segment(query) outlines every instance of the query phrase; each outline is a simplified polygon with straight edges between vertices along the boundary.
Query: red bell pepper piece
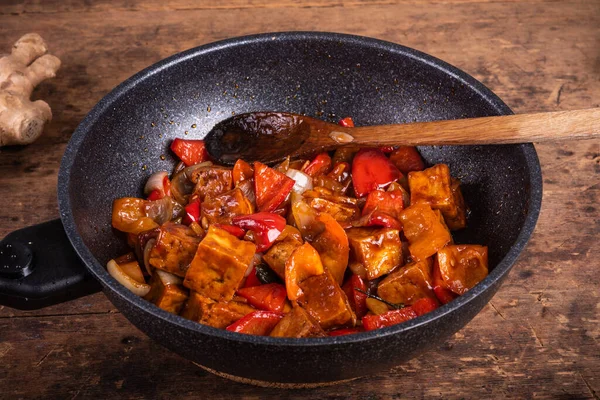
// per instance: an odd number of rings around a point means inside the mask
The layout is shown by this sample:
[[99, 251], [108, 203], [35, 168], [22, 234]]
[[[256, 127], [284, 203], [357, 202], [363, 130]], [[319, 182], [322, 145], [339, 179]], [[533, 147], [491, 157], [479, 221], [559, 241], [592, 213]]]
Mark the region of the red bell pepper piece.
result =
[[202, 140], [182, 139], [178, 138], [171, 143], [170, 148], [184, 163], [187, 166], [194, 165], [207, 160], [210, 158], [205, 146], [205, 142]]
[[163, 196], [160, 190], [156, 189], [155, 189], [148, 195], [147, 199], [151, 201], [159, 200], [163, 198]]
[[379, 211], [375, 211], [371, 213], [365, 226], [381, 226], [394, 229], [400, 230], [404, 229], [402, 223], [397, 219], [387, 214]]
[[400, 215], [404, 208], [403, 193], [399, 190], [394, 190], [389, 192], [378, 190], [374, 190], [368, 195], [362, 211], [363, 216], [375, 210], [390, 215], [396, 219], [400, 219]]
[[352, 166], [352, 177], [355, 194], [359, 197], [363, 197], [374, 190], [386, 188], [391, 183], [399, 179], [401, 175], [399, 171], [380, 150], [367, 148], [359, 151], [354, 158]]
[[285, 286], [278, 283], [271, 283], [262, 285], [242, 288], [237, 291], [239, 295], [247, 299], [249, 304], [261, 310], [282, 312], [284, 308], [287, 296], [287, 294]]
[[257, 246], [257, 252], [263, 252], [270, 248], [273, 243], [278, 237], [284, 229], [286, 225], [286, 220], [277, 214], [265, 212], [260, 212], [255, 214], [238, 216], [232, 219], [232, 224], [244, 229], [251, 230], [254, 234], [255, 243]]
[[449, 290], [446, 285], [441, 276], [438, 261], [437, 262], [437, 255], [434, 259], [433, 272], [433, 289], [435, 294], [437, 298], [442, 304], [446, 304], [455, 299], [458, 295]]
[[256, 199], [256, 203], [260, 211], [270, 212], [274, 210], [285, 200], [296, 182], [284, 174], [269, 167], [259, 162], [254, 162], [254, 180]]
[[367, 307], [366, 302], [367, 296], [365, 293], [367, 290], [366, 284], [360, 276], [354, 274], [343, 284], [342, 288], [346, 295], [349, 301], [351, 307], [354, 311], [357, 317], [358, 318], [362, 318], [367, 312]]
[[246, 315], [226, 328], [228, 331], [254, 335], [267, 336], [284, 316], [285, 313], [268, 311], [256, 311]]
[[214, 226], [222, 229], [233, 235], [240, 239], [244, 237], [246, 232], [241, 228], [237, 226], [225, 224], [215, 223]]
[[395, 310], [388, 311], [382, 314], [378, 315], [365, 315], [362, 319], [363, 326], [367, 331], [386, 327], [401, 323], [415, 318], [418, 316], [413, 309], [409, 307], [404, 308]]
[[396, 149], [395, 146], [382, 146], [384, 147], [379, 147], [379, 150], [386, 154], [390, 154], [391, 153]]
[[434, 310], [439, 307], [439, 303], [437, 299], [431, 298], [425, 297], [427, 298], [421, 298], [414, 303], [409, 307], [418, 315], [416, 316], [421, 316]]
[[183, 223], [187, 225], [191, 224], [193, 222], [197, 222], [200, 220], [201, 208], [201, 199], [197, 197], [192, 199], [192, 200], [189, 204], [185, 206], [185, 210], [186, 214], [183, 219]]
[[250, 273], [247, 277], [244, 286], [244, 288], [258, 286], [262, 284], [262, 283], [258, 278], [256, 272], [256, 267], [253, 267]]
[[328, 153], [320, 153], [315, 157], [309, 165], [305, 168], [304, 173], [312, 177], [320, 175], [325, 175], [331, 168], [332, 164], [332, 160]]
[[340, 126], [347, 127], [355, 127], [353, 120], [351, 117], [347, 117], [340, 119], [338, 123]]
[[328, 335], [331, 336], [339, 336], [358, 333], [363, 331], [365, 330], [360, 327], [356, 327], [354, 328], [347, 328], [337, 329], [329, 332]]
[[407, 174], [411, 171], [421, 171], [425, 169], [425, 165], [420, 155], [417, 150], [414, 146], [401, 146], [390, 154], [390, 160], [403, 174]]

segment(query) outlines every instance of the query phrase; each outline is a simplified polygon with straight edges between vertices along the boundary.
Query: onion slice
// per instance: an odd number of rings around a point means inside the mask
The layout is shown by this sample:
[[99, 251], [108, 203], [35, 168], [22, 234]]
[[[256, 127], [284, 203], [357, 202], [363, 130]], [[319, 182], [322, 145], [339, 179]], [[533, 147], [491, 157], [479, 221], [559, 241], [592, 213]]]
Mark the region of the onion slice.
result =
[[168, 177], [168, 173], [165, 171], [159, 171], [152, 174], [148, 179], [144, 188], [144, 195], [148, 195], [155, 190], [158, 190], [164, 198], [165, 194], [164, 181], [165, 177]]
[[155, 269], [154, 272], [159, 275], [158, 276], [162, 282], [165, 286], [170, 285], [180, 285], [184, 282], [182, 278], [168, 272], [159, 269]]
[[313, 179], [308, 175], [298, 170], [290, 168], [284, 173], [289, 177], [295, 181], [292, 191], [300, 194], [308, 190], [313, 190]]
[[141, 297], [147, 295], [150, 290], [151, 286], [145, 283], [141, 283], [126, 274], [116, 262], [113, 258], [107, 264], [107, 269], [110, 275], [114, 278], [120, 283], [132, 292], [137, 295]]

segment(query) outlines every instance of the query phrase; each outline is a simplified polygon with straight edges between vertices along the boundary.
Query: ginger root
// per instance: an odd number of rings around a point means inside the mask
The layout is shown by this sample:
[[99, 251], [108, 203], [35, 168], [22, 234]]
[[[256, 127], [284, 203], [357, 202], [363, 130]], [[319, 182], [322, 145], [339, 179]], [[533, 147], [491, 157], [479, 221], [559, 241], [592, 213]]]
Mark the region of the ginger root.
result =
[[51, 110], [48, 104], [40, 99], [32, 103], [29, 99], [34, 88], [45, 79], [54, 77], [61, 63], [57, 57], [46, 53], [47, 49], [46, 43], [38, 34], [30, 33], [23, 36], [14, 44], [11, 55], [0, 58], [0, 146], [29, 144], [36, 140], [41, 134], [45, 123], [51, 120], [52, 116]]

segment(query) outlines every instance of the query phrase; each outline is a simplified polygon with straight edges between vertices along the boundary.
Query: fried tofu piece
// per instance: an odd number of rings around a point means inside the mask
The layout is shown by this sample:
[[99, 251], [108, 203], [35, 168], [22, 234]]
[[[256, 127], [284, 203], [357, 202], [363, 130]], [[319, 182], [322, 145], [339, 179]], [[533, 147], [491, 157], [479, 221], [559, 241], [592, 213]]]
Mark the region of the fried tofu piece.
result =
[[263, 255], [263, 259], [269, 266], [281, 279], [285, 279], [285, 264], [295, 249], [303, 244], [302, 236], [297, 229], [290, 225], [286, 225], [286, 226], [269, 250]]
[[371, 280], [389, 273], [398, 267], [402, 265], [402, 247], [398, 229], [386, 228], [379, 229], [375, 228], [351, 228], [346, 231], [352, 255], [350, 267], [354, 273], [366, 279]]
[[303, 293], [298, 299], [298, 304], [304, 308], [319, 324], [325, 330], [346, 326], [354, 326], [356, 321], [356, 316], [352, 310], [346, 295], [337, 283], [329, 271], [325, 270], [322, 274], [312, 276], [302, 281], [299, 285]]
[[433, 292], [432, 277], [432, 262], [431, 257], [421, 261], [413, 262], [404, 266], [397, 271], [390, 274], [379, 283], [377, 293], [382, 299], [394, 304], [403, 303], [401, 304], [410, 305], [422, 298], [435, 298], [435, 293]]
[[185, 276], [184, 285], [204, 296], [217, 301], [228, 301], [232, 299], [236, 291], [243, 280], [245, 272], [252, 262], [256, 249], [254, 244], [237, 238], [221, 228], [210, 226], [207, 234], [201, 242]]
[[462, 295], [482, 280], [488, 275], [488, 250], [486, 246], [474, 245], [450, 245], [438, 251], [437, 258], [441, 277], [448, 289], [457, 294]]
[[360, 215], [360, 210], [357, 205], [351, 204], [341, 204], [327, 199], [319, 198], [313, 198], [308, 201], [310, 206], [317, 211], [326, 213], [332, 216], [336, 221], [341, 222], [345, 222], [350, 221], [359, 217]]
[[181, 316], [187, 319], [217, 328], [223, 329], [250, 313], [256, 311], [256, 309], [243, 301], [238, 301], [216, 302], [197, 293], [192, 291], [183, 311], [181, 312]]
[[466, 227], [466, 207], [462, 193], [460, 187], [460, 180], [453, 178], [451, 180], [451, 189], [457, 211], [455, 215], [444, 215], [444, 218], [447, 225], [451, 230], [455, 230], [462, 229]]
[[233, 217], [241, 215], [248, 215], [254, 213], [254, 207], [251, 201], [246, 197], [241, 189], [237, 187], [234, 189], [222, 194], [214, 196], [207, 196], [201, 206], [201, 216], [206, 218], [209, 224], [219, 223], [224, 224], [231, 224]]
[[144, 298], [162, 309], [178, 315], [188, 298], [188, 292], [181, 284], [182, 280], [174, 275], [157, 269], [150, 280], [151, 288], [149, 292]]
[[201, 239], [194, 230], [184, 225], [168, 222], [157, 228], [159, 231], [156, 241], [150, 252], [148, 261], [151, 266], [165, 271], [181, 277], [184, 277], [195, 254]]
[[217, 166], [208, 166], [197, 169], [191, 174], [190, 179], [195, 185], [193, 195], [197, 195], [203, 202], [206, 197], [213, 197], [225, 193], [233, 188], [233, 183], [232, 170], [225, 167]]
[[466, 225], [464, 201], [460, 189], [460, 182], [450, 177], [450, 170], [446, 164], [438, 164], [423, 171], [416, 171], [408, 173], [408, 179], [411, 196], [411, 204], [428, 204], [432, 209], [441, 211], [448, 225], [452, 229], [461, 229]]
[[290, 312], [286, 314], [270, 333], [270, 336], [275, 337], [292, 337], [296, 338], [311, 337], [319, 337], [326, 336], [326, 334], [317, 321], [305, 310], [299, 306], [295, 306]]
[[433, 210], [428, 204], [413, 204], [402, 212], [401, 217], [401, 221], [404, 227], [403, 231], [409, 243], [409, 251], [413, 259], [417, 261], [425, 259], [433, 255], [446, 245], [451, 242], [452, 238], [450, 233], [439, 210]]

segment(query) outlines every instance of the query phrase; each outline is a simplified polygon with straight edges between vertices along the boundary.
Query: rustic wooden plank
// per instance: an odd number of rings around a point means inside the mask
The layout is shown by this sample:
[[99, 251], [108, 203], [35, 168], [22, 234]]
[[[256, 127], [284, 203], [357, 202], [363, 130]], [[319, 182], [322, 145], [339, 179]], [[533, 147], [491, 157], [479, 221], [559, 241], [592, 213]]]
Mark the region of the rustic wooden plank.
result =
[[[484, 82], [518, 112], [600, 107], [600, 72], [597, 49], [600, 45], [600, 4], [596, 1], [550, 2], [496, 2], [461, 0], [430, 2], [375, 1], [333, 2], [314, 0], [308, 3], [283, 0], [277, 2], [230, 0], [213, 5], [182, 0], [164, 5], [162, 1], [80, 2], [4, 2], [0, 14], [0, 35], [8, 44], [32, 29], [46, 37], [54, 53], [64, 61], [58, 78], [43, 84], [34, 95], [51, 103], [55, 117], [42, 138], [31, 147], [0, 149], [0, 196], [11, 205], [0, 209], [0, 237], [20, 227], [56, 217], [56, 173], [64, 147], [75, 127], [89, 109], [116, 84], [146, 66], [176, 52], [211, 41], [244, 34], [277, 30], [329, 30], [373, 36], [423, 50], [462, 68]], [[539, 222], [529, 246], [497, 295], [471, 323], [440, 348], [382, 375], [331, 388], [285, 392], [287, 398], [364, 398], [375, 399], [424, 397], [445, 398], [597, 398], [600, 391], [599, 335], [600, 307], [599, 279], [595, 269], [598, 250], [600, 146], [598, 141], [537, 145], [544, 175], [544, 200]], [[8, 398], [107, 398], [209, 397], [214, 398], [282, 398], [282, 391], [230, 383], [206, 373], [155, 344], [130, 325], [101, 294], [34, 312], [0, 308], [0, 386]]]

